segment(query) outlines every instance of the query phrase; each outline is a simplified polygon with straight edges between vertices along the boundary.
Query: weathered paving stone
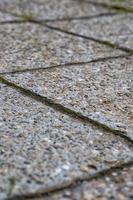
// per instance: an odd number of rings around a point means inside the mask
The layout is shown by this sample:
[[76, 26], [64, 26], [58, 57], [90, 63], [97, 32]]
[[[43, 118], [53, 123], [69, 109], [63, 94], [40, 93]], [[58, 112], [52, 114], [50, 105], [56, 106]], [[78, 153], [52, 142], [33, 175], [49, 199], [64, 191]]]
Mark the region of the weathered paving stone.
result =
[[52, 23], [50, 21], [49, 25], [58, 27], [64, 30], [70, 31], [76, 33], [86, 36], [92, 37], [103, 41], [108, 41], [118, 45], [133, 49], [133, 14], [118, 14], [120, 15], [108, 16], [104, 16], [96, 18], [89, 20], [86, 19], [82, 20], [82, 22], [79, 20], [74, 20], [70, 22], [65, 21]]
[[73, 188], [74, 189], [68, 189], [70, 188], [60, 191], [62, 192], [54, 193], [53, 195], [49, 195], [49, 197], [47, 197], [35, 198], [35, 200], [82, 200], [119, 200], [132, 200], [133, 198], [133, 167], [128, 167], [130, 168], [126, 168], [118, 172], [114, 172], [110, 175], [106, 175], [106, 176], [95, 180], [95, 179], [89, 182], [85, 181], [81, 184], [80, 185]]
[[[121, 7], [129, 9], [133, 9], [133, 1], [131, 0], [93, 0], [95, 1], [90, 0], [86, 0], [86, 2], [90, 3], [88, 2], [90, 1], [94, 3], [95, 2], [99, 3], [103, 3], [107, 5], [113, 6], [117, 6], [118, 8]], [[81, 0], [77, 0], [79, 1]]]
[[101, 57], [111, 56], [118, 55], [122, 54], [124, 52], [119, 51], [92, 41], [89, 41], [82, 38], [78, 38], [67, 34], [58, 32], [39, 25], [26, 23], [22, 23], [20, 24], [9, 24], [1, 25], [0, 30], [0, 39], [1, 43], [0, 50], [0, 72], [4, 72], [9, 71], [31, 68], [48, 67], [55, 65], [63, 64], [71, 62], [80, 62], [89, 61]]
[[45, 71], [37, 71], [19, 74], [8, 75], [4, 76], [9, 80], [12, 81], [41, 95], [52, 99], [56, 102], [61, 104], [73, 110], [98, 121], [111, 127], [111, 128], [118, 129], [122, 131], [126, 131], [128, 135], [133, 139], [133, 69], [132, 65], [133, 61], [133, 57], [127, 57], [129, 58], [112, 59], [107, 61], [85, 64], [87, 65], [75, 65], [67, 67], [50, 69]]
[[35, 18], [39, 19], [48, 20], [46, 19], [53, 20], [65, 18], [79, 17], [88, 16], [93, 16], [102, 13], [112, 12], [111, 10], [103, 8], [102, 6], [95, 6], [91, 4], [84, 4], [84, 3], [71, 0], [51, 0], [53, 1], [45, 0], [30, 0], [32, 1], [26, 0], [7, 0], [3, 1], [4, 0], [0, 1], [0, 8], [10, 12], [25, 16], [26, 15], [35, 17]]
[[0, 199], [4, 199], [7, 195], [9, 196], [18, 194], [22, 197], [23, 194], [34, 193], [39, 190], [63, 184], [80, 177], [87, 176], [116, 164], [120, 164], [124, 162], [127, 162], [133, 158], [133, 151], [120, 137], [116, 137], [110, 133], [101, 131], [90, 125], [82, 123], [56, 111], [34, 100], [22, 95], [15, 90], [1, 84], [0, 87], [0, 115], [0, 170]]

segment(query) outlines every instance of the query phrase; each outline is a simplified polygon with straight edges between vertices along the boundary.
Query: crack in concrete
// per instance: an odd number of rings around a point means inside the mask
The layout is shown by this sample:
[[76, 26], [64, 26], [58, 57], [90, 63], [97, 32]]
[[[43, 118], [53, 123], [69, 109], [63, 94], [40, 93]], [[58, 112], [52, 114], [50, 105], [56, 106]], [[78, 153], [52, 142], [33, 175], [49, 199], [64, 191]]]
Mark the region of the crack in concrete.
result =
[[14, 197], [9, 197], [3, 200], [19, 200], [17, 199], [24, 200], [33, 199], [38, 198], [45, 197], [50, 194], [51, 195], [57, 192], [60, 192], [65, 189], [70, 189], [74, 188], [74, 187], [79, 185], [83, 182], [85, 181], [89, 181], [89, 182], [93, 180], [101, 178], [111, 174], [111, 173], [115, 172], [119, 172], [119, 171], [129, 167], [133, 166], [133, 160], [130, 160], [130, 161], [123, 163], [119, 163], [115, 165], [105, 169], [97, 172], [91, 175], [87, 174], [79, 177], [74, 178], [76, 179], [71, 180], [61, 183], [57, 184], [59, 185], [54, 185], [50, 187], [42, 187], [39, 190], [32, 193], [16, 195], [12, 196]]
[[[32, 68], [29, 69], [29, 68], [17, 70], [4, 72], [0, 72], [0, 75], [16, 74], [18, 73], [18, 74], [30, 72], [39, 71], [41, 70], [42, 71], [48, 70], [47, 71], [58, 68], [65, 68], [71, 66], [78, 66], [87, 64], [92, 63], [102, 62], [114, 59], [125, 58], [129, 58], [129, 57], [133, 55], [131, 54], [121, 54], [123, 55], [115, 56], [111, 56], [98, 58], [90, 61], [72, 62], [63, 64], [55, 65], [49, 67], [45, 67], [44, 69], [44, 67]], [[21, 67], [20, 65], [19, 67]]]
[[88, 123], [100, 129], [108, 132], [119, 137], [125, 141], [129, 146], [131, 148], [133, 148], [133, 141], [129, 136], [128, 138], [127, 133], [126, 131], [122, 131], [118, 129], [114, 129], [103, 123], [98, 122], [100, 121], [95, 120], [83, 115], [79, 112], [77, 112], [58, 103], [57, 103], [51, 99], [46, 97], [47, 96], [42, 96], [28, 89], [22, 87], [14, 83], [9, 81], [1, 76], [0, 77], [0, 81], [1, 83], [6, 85], [16, 90], [22, 94], [31, 98], [48, 106], [59, 112], [67, 115], [82, 122], [83, 123]]

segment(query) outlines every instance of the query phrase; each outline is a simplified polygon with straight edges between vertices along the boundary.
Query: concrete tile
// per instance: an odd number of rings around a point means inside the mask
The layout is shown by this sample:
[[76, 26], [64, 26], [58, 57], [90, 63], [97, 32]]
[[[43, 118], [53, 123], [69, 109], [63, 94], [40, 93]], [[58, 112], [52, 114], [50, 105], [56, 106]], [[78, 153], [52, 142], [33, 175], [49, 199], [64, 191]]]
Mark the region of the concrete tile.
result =
[[[131, 0], [95, 0], [92, 2], [104, 3], [108, 5], [122, 7], [124, 7], [128, 9], [129, 7], [129, 9], [133, 9], [133, 1]], [[89, 0], [87, 0], [88, 2], [89, 4]]]
[[[0, 87], [0, 116], [0, 175], [0, 199], [18, 194], [20, 195], [30, 193], [34, 193], [39, 190], [48, 188], [60, 184], [60, 185], [68, 182], [80, 177], [87, 176], [116, 164], [126, 162], [133, 158], [133, 150], [121, 139], [109, 133], [98, 130], [94, 127], [88, 124], [85, 124], [60, 113], [34, 100], [22, 95], [15, 90], [1, 84]], [[84, 170], [83, 165], [85, 165], [87, 171]]]
[[43, 197], [43, 194], [41, 198], [35, 198], [35, 200], [74, 200], [107, 200], [111, 199], [116, 200], [131, 200], [133, 197], [133, 167], [128, 167], [118, 172], [114, 172], [110, 175], [106, 175], [106, 176], [95, 180], [95, 179], [89, 182], [85, 181], [81, 184], [72, 188], [73, 189], [69, 188], [61, 191], [62, 192], [57, 192], [47, 197]]
[[45, 68], [50, 66], [63, 64], [71, 62], [83, 62], [92, 60], [101, 57], [111, 56], [118, 55], [122, 54], [122, 52], [100, 44], [99, 43], [87, 40], [56, 31], [47, 28], [39, 25], [26, 23], [22, 23], [20, 24], [9, 24], [1, 25], [0, 30], [0, 39], [1, 43], [0, 50], [0, 72], [12, 71], [16, 70], [36, 68], [41, 68], [39, 67]]
[[89, 20], [86, 19], [81, 21], [82, 20], [74, 20], [70, 22], [64, 21], [66, 22], [61, 22], [49, 23], [49, 25], [61, 28], [61, 29], [69, 31], [80, 34], [86, 36], [96, 38], [96, 39], [108, 41], [119, 45], [122, 46], [133, 49], [133, 15], [131, 14], [118, 14], [120, 15], [108, 16], [104, 16]]
[[118, 129], [122, 131], [127, 131], [128, 136], [130, 136], [133, 140], [133, 66], [132, 68], [133, 56], [128, 58], [112, 59], [107, 61], [85, 64], [87, 65], [75, 65], [67, 67], [50, 69], [48, 70], [37, 71], [19, 74], [5, 75], [6, 79], [10, 80], [41, 95], [52, 99], [56, 102], [61, 104], [69, 108], [86, 116], [96, 120], [113, 128]]
[[25, 0], [3, 0], [5, 1], [0, 1], [0, 8], [10, 12], [15, 13], [19, 15], [31, 15], [38, 19], [42, 19], [46, 20], [48, 19], [52, 20], [66, 18], [76, 17], [91, 16], [99, 14], [99, 13], [112, 12], [111, 10], [104, 8], [101, 6], [96, 6], [89, 4], [87, 4], [87, 5], [81, 2], [70, 0], [51, 0], [53, 1], [45, 0], [29, 0], [31, 1]]

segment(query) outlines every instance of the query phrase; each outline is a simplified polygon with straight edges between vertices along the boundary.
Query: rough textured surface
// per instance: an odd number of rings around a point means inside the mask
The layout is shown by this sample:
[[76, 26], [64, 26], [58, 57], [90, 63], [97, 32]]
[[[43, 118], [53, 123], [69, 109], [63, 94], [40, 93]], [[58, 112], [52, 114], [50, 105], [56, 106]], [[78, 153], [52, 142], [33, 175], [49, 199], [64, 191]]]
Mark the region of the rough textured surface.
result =
[[0, 8], [10, 12], [25, 16], [28, 15], [32, 16], [38, 19], [48, 20], [46, 19], [53, 20], [65, 18], [79, 17], [88, 16], [92, 16], [102, 13], [112, 12], [111, 10], [103, 8], [102, 6], [96, 6], [89, 4], [84, 4], [81, 0], [81, 2], [70, 0], [51, 0], [53, 1], [45, 0], [5, 0], [1, 0], [0, 3]]
[[10, 21], [11, 20], [15, 20], [19, 19], [19, 20], [21, 19], [10, 14], [6, 13], [0, 11], [0, 25], [1, 23], [1, 22]]
[[101, 57], [112, 56], [122, 54], [121, 52], [106, 46], [97, 43], [92, 41], [87, 41], [83, 38], [79, 38], [52, 30], [39, 25], [26, 23], [22, 23], [20, 24], [9, 24], [1, 25], [0, 34], [1, 45], [0, 49], [0, 72], [3, 72], [17, 70], [30, 68], [49, 67], [53, 65], [57, 65], [72, 62], [80, 62], [89, 61]]
[[87, 181], [82, 183], [75, 187], [71, 188], [69, 188], [60, 192], [54, 194], [47, 197], [45, 196], [46, 197], [35, 198], [35, 200], [82, 200], [119, 200], [132, 200], [133, 198], [133, 167], [122, 169], [121, 172], [114, 172], [110, 174], [112, 175], [108, 175], [99, 179], [88, 182]]
[[102, 132], [93, 127], [93, 126], [82, 123], [58, 112], [42, 104], [38, 103], [33, 100], [21, 95], [15, 91], [1, 84], [0, 92], [1, 91], [0, 97], [1, 111], [0, 121], [1, 125], [0, 139], [0, 195], [1, 199], [6, 195], [22, 194], [35, 192], [41, 188], [44, 187], [44, 188], [70, 181], [81, 176], [94, 173], [99, 170], [102, 170], [112, 165], [127, 161], [133, 157], [133, 152], [123, 140], [110, 134], [111, 133]]
[[81, 65], [77, 66], [75, 65], [68, 67], [49, 69], [49, 71], [40, 71], [30, 72], [19, 74], [7, 75], [6, 78], [43, 96], [46, 96], [65, 106], [70, 108], [75, 111], [80, 112], [84, 115], [97, 120], [103, 123], [108, 125], [113, 128], [127, 131], [127, 133], [133, 140], [133, 69], [132, 65], [133, 57], [123, 58], [107, 61], [94, 63], [90, 63], [85, 65]]
[[109, 16], [105, 16], [89, 20], [86, 19], [81, 21], [74, 20], [70, 22], [61, 22], [49, 23], [50, 25], [62, 28], [62, 29], [76, 33], [86, 36], [92, 37], [98, 39], [105, 41], [108, 41], [113, 43], [118, 44], [121, 46], [124, 46], [133, 49], [133, 14], [117, 14], [119, 15]]
[[133, 16], [132, 8], [133, 2], [128, 0], [17, 0], [0, 0], [0, 200], [27, 200], [29, 199], [42, 200], [133, 200], [133, 90], [133, 57], [131, 54], [133, 47]]
[[[129, 9], [127, 8], [131, 9], [132, 8], [133, 10], [133, 1], [131, 0], [93, 0], [95, 1], [90, 0], [86, 0], [86, 2], [90, 3], [88, 2], [90, 1], [94, 3], [95, 2], [100, 3], [104, 3], [108, 5], [120, 7], [126, 8]], [[79, 1], [81, 0], [76, 0]]]

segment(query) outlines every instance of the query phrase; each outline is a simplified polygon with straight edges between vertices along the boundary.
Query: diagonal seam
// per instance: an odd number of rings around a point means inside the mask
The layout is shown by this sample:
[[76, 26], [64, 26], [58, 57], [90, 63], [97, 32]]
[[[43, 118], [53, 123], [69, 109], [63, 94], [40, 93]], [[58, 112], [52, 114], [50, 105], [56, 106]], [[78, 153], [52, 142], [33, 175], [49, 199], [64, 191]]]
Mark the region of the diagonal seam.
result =
[[47, 28], [51, 29], [55, 31], [61, 32], [69, 35], [81, 38], [95, 42], [99, 43], [100, 44], [105, 45], [112, 48], [117, 49], [118, 49], [127, 53], [133, 53], [133, 49], [128, 48], [123, 46], [121, 46], [116, 43], [111, 43], [110, 41], [106, 40], [101, 40], [93, 37], [87, 36], [73, 32], [65, 30], [55, 26], [52, 26], [46, 23], [44, 23], [34, 19], [28, 19], [30, 20], [26, 20], [32, 23], [47, 27]]
[[68, 181], [67, 181], [63, 183], [59, 183], [58, 185], [54, 185], [50, 187], [43, 187], [37, 191], [32, 193], [23, 194], [19, 195], [14, 195], [13, 197], [9, 197], [4, 200], [23, 200], [34, 199], [40, 197], [44, 197], [48, 195], [51, 195], [57, 192], [60, 192], [65, 189], [72, 189], [76, 186], [80, 185], [82, 182], [87, 181], [98, 180], [96, 179], [102, 178], [108, 175], [109, 175], [114, 172], [119, 172], [119, 171], [124, 169], [125, 168], [132, 167], [133, 165], [133, 160], [131, 160], [125, 163], [119, 163], [113, 166], [97, 172], [91, 175], [85, 175], [80, 177], [76, 177], [75, 179]]
[[54, 65], [49, 67], [45, 67], [31, 68], [29, 70], [29, 68], [17, 70], [12, 71], [0, 72], [0, 75], [6, 75], [11, 74], [22, 73], [31, 72], [38, 71], [42, 70], [40, 71], [45, 71], [45, 70], [47, 71], [58, 68], [62, 68], [66, 67], [64, 68], [71, 66], [76, 66], [88, 64], [93, 63], [102, 62], [114, 59], [125, 58], [130, 58], [128, 57], [132, 56], [132, 54], [120, 54], [122, 55], [115, 56], [111, 56], [98, 58], [93, 60], [80, 62], [75, 62], [65, 63], [65, 64], [63, 63], [58, 65]]
[[[34, 16], [19, 15], [17, 14], [6, 11], [8, 13], [14, 16], [22, 18], [25, 22], [25, 23], [27, 22], [28, 23], [32, 23], [44, 26], [48, 28], [59, 32], [64, 32], [62, 33], [68, 34], [73, 36], [82, 38], [92, 41], [99, 43], [103, 45], [105, 45], [113, 48], [118, 49], [127, 53], [133, 53], [133, 49], [128, 48], [123, 46], [121, 46], [115, 43], [112, 43], [107, 40], [100, 40], [96, 38], [91, 37], [82, 35], [80, 34], [65, 30], [58, 27], [48, 25], [48, 24], [35, 19], [34, 20]], [[1, 8], [0, 11], [2, 10]]]
[[42, 96], [28, 89], [26, 89], [14, 83], [7, 80], [1, 76], [0, 77], [0, 81], [1, 83], [6, 85], [16, 90], [22, 94], [31, 98], [46, 105], [63, 114], [65, 114], [69, 116], [82, 122], [83, 123], [91, 124], [100, 129], [111, 133], [112, 134], [118, 136], [126, 142], [127, 142], [130, 147], [133, 147], [133, 141], [129, 136], [128, 138], [127, 133], [126, 131], [122, 131], [117, 129], [114, 129], [105, 124], [101, 123], [100, 122], [83, 115], [79, 112], [77, 112], [60, 104], [55, 102], [51, 99], [47, 98], [46, 96]]

